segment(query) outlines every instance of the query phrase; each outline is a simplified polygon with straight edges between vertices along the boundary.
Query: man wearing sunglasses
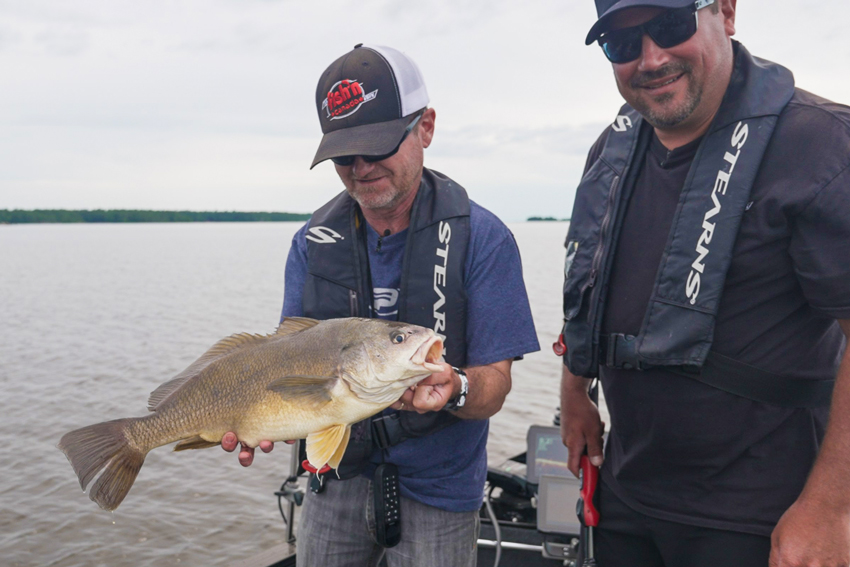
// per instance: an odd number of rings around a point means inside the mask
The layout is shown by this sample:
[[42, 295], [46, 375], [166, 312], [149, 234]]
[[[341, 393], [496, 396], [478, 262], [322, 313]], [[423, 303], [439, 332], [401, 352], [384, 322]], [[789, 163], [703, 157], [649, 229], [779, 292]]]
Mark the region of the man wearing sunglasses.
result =
[[[324, 135], [311, 166], [330, 160], [346, 189], [318, 210], [293, 239], [286, 264], [283, 316], [304, 316], [320, 319], [340, 317], [377, 317], [425, 325], [444, 337], [444, 370], [425, 379], [382, 414], [353, 426], [347, 451], [338, 470], [312, 476], [298, 528], [298, 566], [376, 565], [385, 553], [389, 566], [470, 566], [475, 564], [479, 512], [487, 470], [486, 453], [488, 418], [500, 409], [511, 386], [511, 361], [539, 349], [523, 280], [519, 254], [513, 236], [501, 221], [469, 199], [465, 190], [445, 175], [423, 167], [424, 152], [434, 137], [435, 118], [420, 70], [407, 55], [388, 47], [359, 45], [329, 65], [319, 80], [315, 101]], [[400, 523], [384, 525], [379, 507], [391, 505], [374, 500], [380, 485], [393, 485], [381, 473], [396, 474], [400, 492]], [[254, 450], [242, 447], [239, 461], [248, 466]], [[238, 443], [230, 433], [222, 445], [232, 451]]]
[[[736, 0], [595, 0], [599, 17], [586, 39], [598, 43], [612, 66], [617, 87], [627, 103], [593, 146], [577, 194], [567, 241], [564, 294], [564, 370], [562, 382], [562, 432], [574, 474], [584, 450], [601, 469], [596, 557], [600, 565], [705, 567], [710, 565], [843, 566], [850, 564], [850, 355], [845, 346], [850, 330], [850, 109], [796, 88], [790, 70], [753, 56], [731, 37], [735, 32]], [[587, 388], [599, 377], [612, 422], [603, 458], [601, 419]]]

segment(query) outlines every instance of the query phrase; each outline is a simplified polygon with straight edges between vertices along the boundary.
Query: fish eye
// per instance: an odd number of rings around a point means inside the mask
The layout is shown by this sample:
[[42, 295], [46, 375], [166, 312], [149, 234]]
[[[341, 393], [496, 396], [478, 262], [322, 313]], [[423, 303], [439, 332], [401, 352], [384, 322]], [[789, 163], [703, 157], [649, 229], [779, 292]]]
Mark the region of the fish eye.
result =
[[404, 334], [400, 333], [393, 333], [390, 338], [394, 343], [399, 344], [403, 343], [405, 339], [405, 338]]

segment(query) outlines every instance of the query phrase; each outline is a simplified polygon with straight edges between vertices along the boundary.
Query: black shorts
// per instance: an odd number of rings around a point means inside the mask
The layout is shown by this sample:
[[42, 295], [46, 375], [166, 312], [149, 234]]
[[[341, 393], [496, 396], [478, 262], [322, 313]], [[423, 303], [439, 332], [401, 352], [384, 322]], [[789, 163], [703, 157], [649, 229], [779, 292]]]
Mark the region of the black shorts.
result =
[[770, 538], [764, 536], [693, 526], [656, 519], [636, 512], [620, 500], [613, 492], [600, 482], [597, 491], [597, 499], [600, 516], [600, 524], [596, 531], [596, 558], [598, 567], [767, 567], [770, 553]]

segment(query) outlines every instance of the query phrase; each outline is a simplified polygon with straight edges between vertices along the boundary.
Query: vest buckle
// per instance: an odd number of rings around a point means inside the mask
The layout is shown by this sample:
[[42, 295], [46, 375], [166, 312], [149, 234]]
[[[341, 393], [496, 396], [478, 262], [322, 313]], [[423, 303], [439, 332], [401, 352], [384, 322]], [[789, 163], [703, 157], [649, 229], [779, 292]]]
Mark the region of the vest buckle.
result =
[[373, 418], [371, 423], [374, 445], [381, 449], [386, 449], [398, 443], [400, 439], [401, 428], [398, 422], [400, 418], [400, 414], [396, 412], [388, 415], [380, 415]]
[[605, 362], [607, 367], [615, 369], [632, 370], [642, 370], [643, 366], [637, 357], [636, 348], [636, 336], [618, 333], [612, 333], [603, 337], [604, 353]]

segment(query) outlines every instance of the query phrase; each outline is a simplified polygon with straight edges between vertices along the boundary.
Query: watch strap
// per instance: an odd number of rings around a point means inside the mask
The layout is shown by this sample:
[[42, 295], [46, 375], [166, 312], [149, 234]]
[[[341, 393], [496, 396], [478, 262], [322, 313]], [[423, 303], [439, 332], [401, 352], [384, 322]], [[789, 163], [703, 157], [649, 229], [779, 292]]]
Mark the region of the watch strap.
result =
[[467, 374], [461, 369], [453, 366], [453, 369], [458, 375], [461, 381], [461, 392], [454, 398], [448, 401], [444, 407], [444, 409], [451, 411], [456, 411], [460, 409], [465, 405], [467, 396], [469, 389], [469, 384]]

